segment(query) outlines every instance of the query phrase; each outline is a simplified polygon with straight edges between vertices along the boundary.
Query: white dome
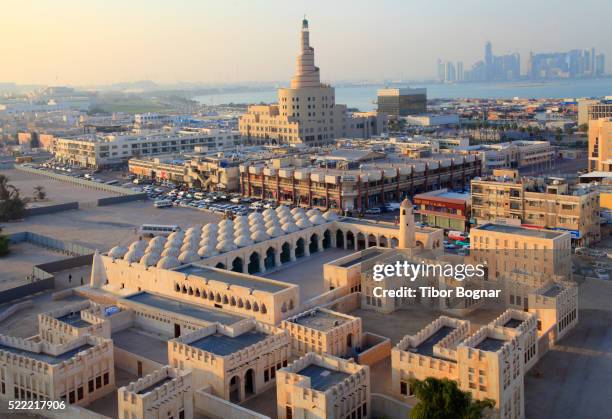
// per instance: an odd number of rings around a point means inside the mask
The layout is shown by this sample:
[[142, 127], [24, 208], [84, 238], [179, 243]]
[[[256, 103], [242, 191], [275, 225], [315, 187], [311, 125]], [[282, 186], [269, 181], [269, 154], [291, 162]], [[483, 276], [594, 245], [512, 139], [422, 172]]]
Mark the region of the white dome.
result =
[[286, 215], [288, 216], [282, 216], [279, 221], [281, 225], [289, 222], [290, 223], [294, 222], [294, 220], [292, 216], [290, 215]]
[[298, 220], [296, 223], [297, 226], [302, 229], [310, 227], [312, 227], [312, 224], [308, 219], [305, 218]]
[[204, 247], [210, 244], [214, 247], [216, 245], [217, 241], [217, 236], [211, 236], [209, 237], [203, 237], [202, 239], [199, 243], [199, 247]]
[[219, 228], [217, 224], [215, 223], [208, 223], [210, 224], [206, 224], [202, 229], [202, 234], [204, 234], [206, 232], [217, 232]]
[[127, 247], [118, 245], [110, 249], [109, 253], [108, 251], [108, 256], [116, 259], [124, 257], [125, 255], [129, 250]]
[[291, 211], [288, 209], [290, 208], [285, 205], [281, 205], [277, 207], [275, 211], [277, 212], [275, 213], [279, 214], [287, 211]]
[[276, 212], [272, 209], [268, 208], [263, 211], [262, 214], [264, 218], [268, 217], [274, 214], [275, 216], [276, 214]]
[[271, 227], [266, 230], [266, 233], [271, 237], [278, 237], [282, 235], [283, 235], [283, 231], [280, 225], [276, 225], [272, 227]]
[[261, 223], [257, 223], [250, 226], [249, 230], [252, 234], [252, 232], [265, 230], [265, 224]]
[[322, 216], [328, 221], [334, 221], [338, 219], [339, 218], [337, 214], [333, 211], [331, 210], [327, 210]]
[[156, 253], [147, 253], [140, 259], [140, 263], [147, 267], [156, 265], [160, 258], [160, 255]]
[[304, 213], [304, 210], [300, 207], [297, 207], [293, 208], [290, 212], [292, 213], [290, 214], [296, 215], [298, 213]]
[[161, 258], [158, 262], [156, 266], [157, 268], [166, 269], [171, 269], [180, 266], [180, 263], [176, 256], [166, 256]]
[[227, 240], [219, 241], [219, 242], [216, 247], [216, 250], [221, 253], [227, 252], [236, 249], [236, 246], [231, 239]]
[[234, 218], [234, 225], [243, 224], [243, 223], [247, 224], [249, 223], [249, 219], [245, 216], [239, 216]]
[[176, 236], [172, 238], [170, 238], [166, 241], [165, 246], [166, 248], [171, 247], [176, 247], [181, 245], [183, 241], [183, 237]]
[[280, 222], [277, 220], [273, 220], [275, 221], [269, 221], [265, 223], [265, 226], [266, 230], [275, 226], [280, 226]]
[[194, 243], [188, 242], [187, 242], [183, 244], [180, 249], [181, 253], [191, 249], [196, 250], [197, 250], [199, 246], [199, 242]]
[[186, 236], [183, 242], [183, 244], [188, 243], [199, 243], [201, 239], [201, 236], [198, 234], [193, 234], [195, 235]]
[[199, 249], [197, 253], [200, 257], [205, 258], [214, 256], [219, 254], [218, 253], [213, 245], [207, 245], [209, 246], [204, 246]]
[[200, 260], [200, 258], [196, 251], [192, 250], [189, 250], [182, 252], [178, 258], [179, 261], [183, 264], [189, 263]]
[[144, 255], [144, 251], [141, 249], [135, 248], [137, 249], [132, 249], [127, 252], [124, 256], [123, 259], [131, 263], [138, 262]]
[[157, 248], [161, 247], [162, 249], [167, 241], [167, 239], [163, 236], [156, 236], [150, 240], [149, 243], [148, 247], [150, 248], [154, 247]]
[[175, 231], [168, 236], [168, 240], [172, 240], [176, 238], [180, 238], [181, 242], [186, 234], [182, 231]]
[[262, 214], [257, 212], [252, 212], [254, 213], [249, 214], [248, 218], [250, 222], [251, 221], [256, 219], [260, 219], [264, 217], [263, 216]]
[[145, 241], [141, 240], [137, 240], [130, 244], [129, 249], [130, 250], [138, 249], [143, 251], [146, 249], [147, 245], [147, 244]]
[[319, 209], [315, 208], [309, 209], [306, 213], [307, 216], [310, 217], [316, 214], [320, 214], [321, 213]]
[[180, 253], [180, 249], [177, 247], [166, 247], [161, 254], [162, 257], [170, 256], [174, 257], [178, 257], [178, 256]]
[[234, 224], [231, 220], [227, 219], [224, 219], [218, 223], [219, 229], [225, 229], [232, 228], [233, 230]]
[[288, 222], [282, 225], [282, 230], [286, 233], [292, 233], [297, 231], [300, 229], [296, 224], [291, 222]]
[[234, 240], [234, 244], [239, 247], [244, 247], [253, 244], [253, 242], [250, 237], [251, 236], [245, 235], [241, 235], [243, 236], [240, 236]]
[[185, 230], [185, 235], [188, 236], [194, 234], [200, 234], [202, 229], [200, 225], [200, 227], [194, 226], [191, 227]]
[[310, 216], [309, 220], [312, 224], [316, 225], [320, 225], [325, 223], [327, 222], [320, 213], [318, 213], [311, 216]]
[[263, 230], [259, 230], [257, 231], [252, 233], [251, 235], [251, 239], [255, 242], [261, 242], [269, 239], [269, 237]]

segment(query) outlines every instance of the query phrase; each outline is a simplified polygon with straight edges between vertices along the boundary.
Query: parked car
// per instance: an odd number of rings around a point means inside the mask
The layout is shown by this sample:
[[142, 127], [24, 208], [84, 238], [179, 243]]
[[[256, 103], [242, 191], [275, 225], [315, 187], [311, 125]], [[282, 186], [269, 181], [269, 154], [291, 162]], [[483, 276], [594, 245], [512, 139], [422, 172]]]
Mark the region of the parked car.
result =
[[365, 214], [372, 215], [380, 215], [382, 212], [381, 208], [371, 208], [366, 210], [365, 209]]

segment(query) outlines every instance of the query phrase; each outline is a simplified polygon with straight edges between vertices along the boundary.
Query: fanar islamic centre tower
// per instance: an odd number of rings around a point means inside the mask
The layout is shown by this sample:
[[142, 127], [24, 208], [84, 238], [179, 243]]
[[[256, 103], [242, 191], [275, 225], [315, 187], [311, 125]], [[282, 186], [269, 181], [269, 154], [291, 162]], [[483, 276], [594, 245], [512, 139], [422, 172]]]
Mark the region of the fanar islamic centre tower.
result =
[[289, 88], [278, 89], [278, 103], [270, 105], [251, 105], [239, 121], [240, 135], [252, 143], [295, 144], [305, 144], [311, 146], [319, 146], [329, 143], [338, 138], [355, 137], [362, 138], [381, 133], [383, 120], [373, 113], [348, 114], [346, 105], [335, 104], [335, 88], [320, 82], [320, 70], [315, 64], [314, 48], [310, 44], [309, 22], [305, 18], [302, 22], [299, 47], [300, 51], [296, 61], [296, 70]]

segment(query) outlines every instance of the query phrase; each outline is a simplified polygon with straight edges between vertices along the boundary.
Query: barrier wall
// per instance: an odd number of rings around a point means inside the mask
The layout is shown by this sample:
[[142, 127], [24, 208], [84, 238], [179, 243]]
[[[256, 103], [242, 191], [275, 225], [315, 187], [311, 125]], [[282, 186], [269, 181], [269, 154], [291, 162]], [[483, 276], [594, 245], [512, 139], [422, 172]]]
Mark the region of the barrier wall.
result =
[[371, 393], [371, 417], [377, 418], [396, 419], [405, 419], [410, 417], [410, 413], [411, 407], [388, 396], [377, 393]]
[[54, 277], [50, 275], [50, 277], [26, 284], [2, 291], [0, 293], [0, 304], [8, 302], [31, 295], [32, 294], [54, 288]]
[[227, 401], [223, 399], [206, 392], [199, 390], [194, 393], [194, 411], [212, 419], [270, 419], [270, 417], [263, 415]]
[[69, 202], [65, 203], [45, 206], [39, 207], [28, 208], [24, 211], [26, 216], [34, 216], [39, 215], [50, 214], [75, 209], [79, 209], [79, 202]]

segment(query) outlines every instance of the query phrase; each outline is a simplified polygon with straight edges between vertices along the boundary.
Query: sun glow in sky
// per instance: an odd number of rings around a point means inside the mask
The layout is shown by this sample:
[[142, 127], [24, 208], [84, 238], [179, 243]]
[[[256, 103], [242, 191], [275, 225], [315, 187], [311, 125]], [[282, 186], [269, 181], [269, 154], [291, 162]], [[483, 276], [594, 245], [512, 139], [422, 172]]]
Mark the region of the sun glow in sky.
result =
[[0, 12], [0, 82], [89, 85], [148, 79], [161, 83], [190, 82], [223, 83], [262, 81], [287, 81], [293, 74], [301, 19], [305, 13], [311, 23], [311, 43], [315, 49], [317, 63], [324, 81], [347, 80], [422, 79], [435, 77], [435, 59], [462, 60], [466, 69], [483, 56], [485, 41], [491, 40], [495, 54], [520, 52], [523, 69], [530, 50], [541, 52], [594, 47], [612, 59], [612, 2], [608, 0], [515, 0], [511, 2], [484, 0], [403, 0], [356, 1], [208, 0], [89, 0], [3, 0]]

